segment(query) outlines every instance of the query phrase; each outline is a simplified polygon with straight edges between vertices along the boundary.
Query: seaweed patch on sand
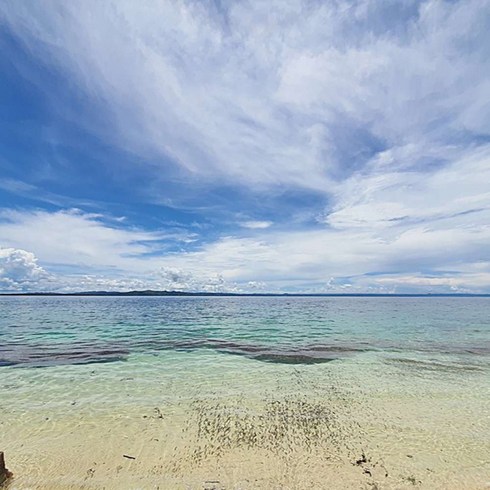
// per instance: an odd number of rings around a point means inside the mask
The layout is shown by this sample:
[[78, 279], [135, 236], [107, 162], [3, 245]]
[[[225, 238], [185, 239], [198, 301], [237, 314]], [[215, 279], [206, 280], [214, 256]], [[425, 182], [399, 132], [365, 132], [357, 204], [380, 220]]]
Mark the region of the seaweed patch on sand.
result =
[[188, 441], [188, 446], [174, 453], [172, 472], [186, 475], [214, 471], [210, 476], [221, 482], [240, 480], [241, 466], [246, 466], [254, 475], [268, 475], [269, 480], [254, 480], [255, 485], [266, 488], [277, 485], [295, 488], [311, 487], [340, 473], [357, 484], [369, 481], [373, 483], [389, 476], [381, 460], [373, 455], [373, 448], [365, 449], [370, 445], [360, 419], [370, 416], [368, 408], [332, 378], [317, 385], [310, 377], [304, 377], [300, 369], [295, 369], [288, 381], [283, 379], [274, 393], [264, 393], [260, 399], [252, 400], [244, 396], [225, 399], [197, 399], [192, 402], [182, 432], [182, 438]]

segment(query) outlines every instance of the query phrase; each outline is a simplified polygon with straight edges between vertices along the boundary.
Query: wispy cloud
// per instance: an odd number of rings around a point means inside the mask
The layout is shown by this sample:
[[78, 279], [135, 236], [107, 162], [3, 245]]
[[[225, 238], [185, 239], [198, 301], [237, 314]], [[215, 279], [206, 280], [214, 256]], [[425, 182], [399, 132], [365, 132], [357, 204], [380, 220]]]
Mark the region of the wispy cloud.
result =
[[[6, 0], [0, 7], [0, 25], [22, 44], [32, 58], [67, 81], [64, 93], [83, 97], [85, 109], [76, 114], [76, 122], [102, 140], [134, 156], [124, 163], [147, 169], [149, 185], [141, 187], [155, 202], [178, 206], [171, 197], [183, 188], [187, 209], [198, 212], [216, 226], [212, 233], [201, 226], [202, 240], [196, 242], [193, 232], [155, 231], [111, 218], [103, 210], [98, 214], [63, 209], [79, 201], [55, 201], [52, 194], [41, 194], [60, 210], [4, 210], [0, 216], [1, 246], [34, 254], [44, 269], [58, 275], [64, 266], [75, 268], [79, 278], [62, 287], [148, 287], [292, 290], [452, 290], [490, 291], [489, 271], [490, 215], [490, 86], [489, 82], [490, 4], [487, 0], [380, 2], [376, 0], [324, 2], [294, 0], [266, 2], [145, 2], [88, 0], [82, 4], [50, 0], [40, 4]], [[27, 194], [34, 188], [10, 179], [3, 185], [11, 194]], [[68, 117], [69, 104], [50, 99], [58, 118]], [[117, 159], [108, 163], [115, 175], [124, 168]], [[216, 208], [228, 210], [227, 219], [220, 220]], [[41, 87], [48, 96], [54, 87]], [[3, 277], [15, 276], [4, 268]], [[26, 259], [27, 275], [32, 262]]]
[[269, 221], [247, 221], [240, 223], [240, 225], [245, 228], [254, 229], [265, 229], [270, 227], [273, 223]]
[[168, 242], [182, 240], [186, 237], [163, 232], [150, 232], [137, 229], [122, 228], [98, 214], [89, 214], [75, 209], [52, 212], [37, 210], [32, 211], [4, 210], [0, 211], [0, 235], [2, 239], [2, 245], [16, 249], [25, 249], [35, 252], [36, 256], [45, 263], [58, 266], [69, 265], [91, 269], [116, 268], [123, 262], [126, 269], [130, 269], [136, 258], [143, 258], [157, 251], [164, 251]]
[[459, 151], [451, 162], [440, 168], [417, 171], [390, 171], [377, 161], [373, 162], [370, 173], [354, 175], [339, 185], [335, 194], [336, 202], [333, 208], [327, 211], [325, 222], [334, 227], [345, 229], [362, 227], [375, 228], [415, 225], [423, 223], [427, 226], [438, 228], [451, 228], [460, 225], [478, 227], [489, 223], [490, 211], [490, 145], [483, 145], [477, 149], [470, 148], [465, 152]]
[[222, 8], [195, 2], [149, 2], [143, 7], [132, 2], [86, 2], [83, 6], [54, 0], [41, 5], [5, 1], [1, 19], [38, 56], [64, 71], [117, 128], [117, 143], [145, 155], [160, 155], [205, 178], [231, 180], [255, 185], [288, 184], [329, 191], [336, 180], [362, 168], [377, 152], [405, 148], [405, 154], [388, 165], [391, 169], [420, 167], [434, 151], [450, 155], [449, 146], [465, 144], [469, 134], [488, 135], [488, 60], [484, 50], [489, 41], [488, 2], [478, 0], [459, 2], [427, 1], [396, 5], [375, 1], [322, 3], [289, 1], [270, 4], [265, 12], [261, 3], [231, 3]]

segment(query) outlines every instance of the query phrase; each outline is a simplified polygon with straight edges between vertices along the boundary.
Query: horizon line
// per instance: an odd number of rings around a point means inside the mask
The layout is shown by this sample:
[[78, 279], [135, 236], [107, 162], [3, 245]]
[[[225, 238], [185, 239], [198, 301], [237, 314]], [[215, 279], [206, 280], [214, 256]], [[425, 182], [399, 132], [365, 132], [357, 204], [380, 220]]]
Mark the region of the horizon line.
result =
[[101, 291], [58, 292], [0, 292], [0, 296], [107, 296], [210, 296], [233, 297], [490, 297], [490, 293], [385, 293], [296, 293], [292, 292], [274, 293], [254, 293], [220, 292], [189, 291], [145, 290], [112, 291], [101, 290]]

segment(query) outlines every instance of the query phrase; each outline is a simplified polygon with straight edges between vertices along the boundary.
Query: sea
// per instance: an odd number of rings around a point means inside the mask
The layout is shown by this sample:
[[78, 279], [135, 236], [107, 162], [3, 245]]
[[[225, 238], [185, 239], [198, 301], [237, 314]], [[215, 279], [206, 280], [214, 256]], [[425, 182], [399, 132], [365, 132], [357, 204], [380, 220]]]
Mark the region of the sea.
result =
[[470, 489], [490, 488], [490, 297], [372, 297], [216, 296], [112, 297], [0, 296], [0, 448], [13, 475], [8, 489], [148, 488], [219, 489], [385, 488]]

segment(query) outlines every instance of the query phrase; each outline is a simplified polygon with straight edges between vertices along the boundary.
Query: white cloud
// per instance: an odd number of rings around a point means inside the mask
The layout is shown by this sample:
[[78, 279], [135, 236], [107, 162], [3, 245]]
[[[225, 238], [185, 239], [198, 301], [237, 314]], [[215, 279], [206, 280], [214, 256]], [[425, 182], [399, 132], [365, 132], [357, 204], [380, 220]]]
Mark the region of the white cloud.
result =
[[[135, 259], [159, 251], [165, 250], [164, 240], [178, 240], [186, 238], [171, 234], [151, 232], [112, 226], [103, 223], [101, 215], [85, 213], [78, 210], [63, 210], [55, 212], [39, 211], [17, 211], [8, 209], [0, 211], [0, 230], [1, 242], [3, 246], [34, 251], [37, 257], [45, 263], [61, 265], [75, 265], [79, 267], [104, 267], [108, 269], [116, 267], [123, 263], [128, 270], [136, 264]], [[140, 267], [139, 260], [136, 267]]]
[[[411, 152], [389, 165], [395, 168], [420, 165], [435, 152], [445, 157], [452, 155], [449, 146], [465, 145], [467, 135], [489, 136], [488, 61], [485, 51], [489, 41], [488, 2], [482, 0], [406, 2], [391, 4], [377, 1], [312, 3], [294, 0], [268, 3], [232, 3], [220, 7], [203, 2], [147, 2], [142, 6], [131, 1], [74, 3], [52, 0], [44, 3], [3, 2], [0, 18], [32, 51], [62, 70], [118, 130], [117, 144], [156, 159], [170, 155], [185, 170], [202, 178], [257, 186], [279, 184], [331, 191], [335, 181], [364, 166], [379, 149], [413, 148]], [[94, 131], [102, 132], [103, 124], [94, 124]]]
[[159, 278], [160, 282], [165, 290], [186, 291], [219, 292], [229, 291], [230, 292], [236, 291], [236, 285], [226, 282], [220, 273], [211, 273], [208, 275], [197, 272], [192, 272], [189, 270], [182, 270], [174, 268], [162, 267], [156, 274]]
[[[227, 238], [206, 246], [197, 252], [173, 254], [148, 260], [140, 259], [139, 268], [134, 267], [134, 258], [111, 271], [105, 269], [91, 274], [65, 272], [49, 273], [39, 266], [33, 254], [20, 250], [8, 249], [8, 261], [2, 260], [0, 279], [2, 290], [49, 290], [56, 291], [157, 289], [166, 290], [222, 292], [286, 291], [319, 292], [435, 292], [440, 291], [481, 292], [490, 290], [490, 256], [485, 261], [471, 261], [476, 252], [484, 250], [490, 238], [490, 232], [478, 237], [478, 244], [470, 236], [455, 237], [451, 247], [456, 243], [459, 250], [456, 257], [449, 255], [441, 244], [447, 242], [447, 237], [432, 232], [423, 237], [424, 231], [404, 233], [393, 242], [384, 242], [364, 232], [357, 234], [338, 232], [287, 233], [269, 236], [267, 240]], [[433, 269], [433, 273], [411, 272], [428, 263]], [[18, 261], [20, 256], [23, 261], [12, 266], [13, 258]], [[381, 271], [372, 277], [372, 271]]]
[[38, 265], [37, 260], [33, 253], [24, 250], [20, 250], [9, 248], [0, 248], [0, 289], [8, 291], [18, 291], [36, 289], [39, 284], [48, 284], [50, 276], [42, 267]]
[[[490, 256], [487, 245], [490, 241], [490, 228], [447, 230], [428, 230], [422, 227], [399, 230], [392, 238], [381, 236], [372, 230], [353, 231], [325, 230], [275, 233], [256, 238], [237, 238], [229, 237], [208, 245], [197, 252], [170, 255], [161, 260], [180, 268], [209, 274], [218, 269], [228, 282], [243, 283], [249, 281], [259, 281], [267, 283], [269, 290], [291, 289], [304, 290], [327, 282], [332, 277], [338, 278], [353, 276], [352, 281], [359, 283], [366, 291], [368, 287], [384, 287], [385, 283], [378, 280], [377, 276], [369, 276], [368, 280], [360, 279], [364, 275], [376, 272], [380, 274], [396, 271], [400, 274], [432, 268], [434, 272], [458, 269], [463, 265], [466, 270], [482, 261], [490, 261]], [[474, 286], [467, 282], [466, 287], [481, 290], [490, 287], [490, 283], [484, 285], [480, 279]], [[465, 274], [466, 280], [472, 279], [472, 274]], [[455, 272], [454, 276], [460, 276], [460, 272]]]
[[252, 229], [265, 229], [270, 227], [273, 223], [270, 221], [247, 221], [245, 222], [240, 223], [241, 227]]
[[[236, 290], [236, 284], [225, 282], [219, 271], [178, 269], [161, 259], [167, 248], [178, 243], [184, 245], [189, 243], [188, 234], [165, 233], [115, 227], [114, 223], [119, 224], [119, 219], [86, 213], [79, 210], [63, 210], [55, 212], [39, 211], [18, 211], [5, 209], [0, 211], [0, 226], [1, 246], [6, 248], [0, 248], [0, 290], [60, 291], [154, 289], [219, 292]], [[38, 260], [42, 262], [45, 268], [38, 265]]]
[[[383, 172], [375, 169], [368, 175], [355, 175], [339, 186], [336, 194], [337, 202], [326, 218], [327, 223], [337, 228], [368, 227], [390, 227], [399, 225], [403, 220], [413, 223], [424, 222], [436, 227], [447, 227], [456, 226], [461, 223], [477, 227], [490, 222], [490, 146], [484, 146], [476, 150], [471, 150], [460, 155], [452, 163], [431, 172]], [[465, 215], [472, 213], [471, 218]]]
[[[114, 228], [112, 222], [76, 211], [44, 212], [4, 212], [0, 224], [0, 236], [4, 237], [3, 246], [9, 246], [8, 266], [2, 265], [3, 288], [9, 288], [8, 279], [33, 289], [67, 290], [122, 289], [149, 289], [221, 291], [287, 290], [306, 291], [339, 290], [366, 291], [394, 289], [400, 276], [399, 288], [418, 287], [455, 286], [475, 291], [490, 290], [490, 283], [485, 282], [490, 272], [490, 226], [479, 224], [471, 213], [438, 221], [431, 228], [424, 223], [397, 224], [391, 227], [318, 228], [313, 230], [283, 231], [257, 228], [250, 237], [230, 236], [187, 249], [184, 240], [180, 251], [168, 251], [163, 233]], [[22, 242], [30, 252], [18, 251]], [[43, 268], [37, 265], [35, 256], [39, 258]], [[20, 268], [13, 267], [22, 257]], [[406, 277], [416, 277], [411, 283]]]
[[[195, 273], [178, 270], [174, 268], [163, 268], [155, 271], [149, 270], [137, 273], [127, 269], [114, 270], [110, 273], [101, 274], [63, 273], [49, 273], [38, 264], [38, 259], [33, 253], [18, 249], [6, 248], [0, 248], [0, 292], [52, 292], [107, 291], [152, 290], [218, 292], [232, 292], [240, 290], [236, 284], [226, 282], [220, 274], [214, 273], [207, 276], [201, 273]], [[257, 289], [258, 285], [254, 285], [250, 288]]]
[[[33, 252], [45, 269], [56, 273], [60, 288], [255, 289], [395, 290], [399, 288], [448, 288], [452, 290], [489, 290], [490, 196], [490, 120], [487, 46], [490, 42], [490, 3], [485, 0], [404, 2], [354, 1], [322, 2], [287, 1], [230, 3], [225, 7], [192, 1], [135, 3], [129, 0], [78, 3], [47, 0], [41, 4], [7, 1], [0, 8], [0, 21], [35, 55], [65, 75], [76, 90], [87, 98], [89, 110], [79, 119], [103, 140], [142, 155], [168, 179], [169, 157], [192, 191], [192, 181], [242, 186], [262, 196], [270, 196], [270, 186], [277, 186], [277, 193], [304, 188], [321, 192], [329, 204], [315, 229], [286, 231], [275, 221], [244, 220], [260, 214], [240, 209], [237, 235], [220, 238], [197, 248], [193, 236], [132, 229], [124, 222], [78, 211], [1, 211], [0, 220], [1, 246]], [[20, 284], [20, 273], [10, 268], [2, 277]], [[5, 186], [18, 193], [30, 190], [10, 180]], [[61, 269], [67, 265], [90, 274], [73, 276]], [[20, 269], [29, 272], [30, 257]]]
[[431, 277], [426, 277], [419, 275], [399, 275], [391, 277], [388, 276], [380, 277], [376, 280], [381, 284], [388, 284], [397, 288], [408, 286], [418, 289], [425, 288], [425, 290], [433, 288], [436, 290], [442, 286], [442, 287], [454, 292], [470, 292], [480, 288], [485, 290], [490, 284], [490, 272], [477, 274], [451, 275]]
[[164, 268], [156, 271], [147, 271], [143, 273], [125, 272], [119, 271], [121, 275], [81, 275], [57, 275], [51, 285], [51, 289], [60, 292], [95, 291], [120, 291], [145, 290], [174, 291], [215, 292], [232, 292], [237, 290], [237, 285], [230, 283], [226, 283], [218, 273], [210, 276], [196, 275], [190, 272], [180, 271]]

